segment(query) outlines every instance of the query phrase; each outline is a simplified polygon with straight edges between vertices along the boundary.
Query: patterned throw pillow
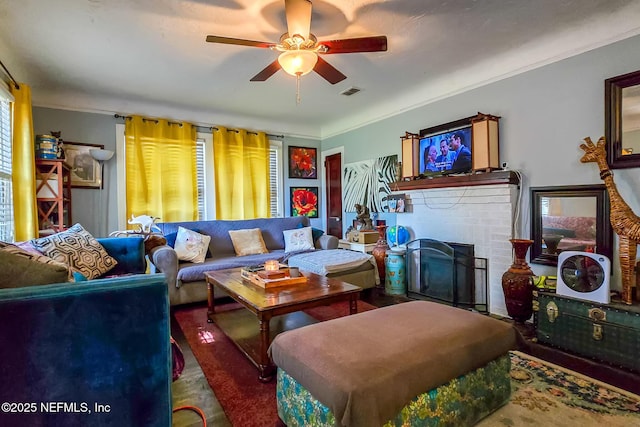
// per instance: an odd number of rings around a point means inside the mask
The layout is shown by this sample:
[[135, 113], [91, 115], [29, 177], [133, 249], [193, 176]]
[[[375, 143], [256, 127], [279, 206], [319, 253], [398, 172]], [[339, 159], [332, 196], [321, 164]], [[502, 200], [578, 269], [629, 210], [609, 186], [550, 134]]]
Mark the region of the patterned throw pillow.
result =
[[285, 253], [306, 250], [311, 250], [315, 249], [314, 243], [312, 235], [312, 227], [306, 227], [302, 228], [288, 230], [284, 230], [283, 232], [285, 243]]
[[174, 248], [178, 256], [178, 260], [189, 261], [196, 263], [201, 263], [205, 260], [211, 237], [179, 226], [175, 242]]
[[268, 253], [266, 246], [259, 228], [252, 229], [230, 230], [229, 233], [231, 239], [237, 256]]
[[70, 266], [72, 270], [82, 273], [87, 279], [91, 280], [101, 276], [113, 268], [118, 262], [107, 253], [102, 245], [88, 232], [79, 224], [76, 224], [66, 230], [46, 237], [31, 240], [32, 245], [41, 252], [47, 256]]

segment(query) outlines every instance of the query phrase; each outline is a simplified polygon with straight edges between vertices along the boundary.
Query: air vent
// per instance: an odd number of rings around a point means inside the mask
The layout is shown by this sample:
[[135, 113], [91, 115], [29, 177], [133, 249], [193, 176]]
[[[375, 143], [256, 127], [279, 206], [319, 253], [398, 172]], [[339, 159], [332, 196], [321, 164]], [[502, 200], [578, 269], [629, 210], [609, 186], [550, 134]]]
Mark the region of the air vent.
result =
[[341, 95], [350, 96], [355, 94], [361, 91], [361, 89], [354, 87], [352, 87], [340, 92]]

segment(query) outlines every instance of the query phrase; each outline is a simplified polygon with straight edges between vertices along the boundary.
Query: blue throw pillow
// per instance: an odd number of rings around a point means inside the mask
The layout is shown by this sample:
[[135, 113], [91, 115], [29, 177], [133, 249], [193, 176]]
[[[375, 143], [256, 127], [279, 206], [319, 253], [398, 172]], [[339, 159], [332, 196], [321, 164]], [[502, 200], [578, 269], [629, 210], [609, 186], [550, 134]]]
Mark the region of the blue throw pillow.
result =
[[177, 232], [173, 232], [165, 235], [164, 236], [167, 241], [167, 245], [173, 248], [175, 247], [175, 243], [177, 236]]
[[[173, 248], [175, 248], [175, 243], [177, 236], [177, 232], [173, 232], [165, 235], [164, 236], [167, 241], [167, 245]], [[205, 258], [208, 258], [212, 257], [212, 254], [209, 248], [208, 248], [206, 253]], [[202, 234], [206, 234], [199, 231], [201, 230], [196, 229], [195, 230], [191, 230], [193, 231]]]
[[[324, 231], [316, 228], [312, 227], [312, 238], [315, 244], [318, 238], [324, 234]], [[304, 228], [305, 226], [301, 223], [295, 228]]]

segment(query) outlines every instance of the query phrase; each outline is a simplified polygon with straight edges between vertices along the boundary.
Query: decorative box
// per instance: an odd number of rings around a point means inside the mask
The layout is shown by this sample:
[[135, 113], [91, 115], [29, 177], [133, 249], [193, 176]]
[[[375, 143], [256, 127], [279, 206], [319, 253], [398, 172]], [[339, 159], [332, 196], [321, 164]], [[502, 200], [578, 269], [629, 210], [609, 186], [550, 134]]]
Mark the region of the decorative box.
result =
[[627, 305], [620, 303], [601, 304], [558, 295], [551, 293], [538, 291], [535, 304], [534, 319], [538, 341], [586, 357], [617, 366], [640, 372], [640, 307]]
[[379, 237], [379, 233], [376, 231], [359, 231], [355, 238], [354, 242], [367, 244], [372, 243], [376, 243]]

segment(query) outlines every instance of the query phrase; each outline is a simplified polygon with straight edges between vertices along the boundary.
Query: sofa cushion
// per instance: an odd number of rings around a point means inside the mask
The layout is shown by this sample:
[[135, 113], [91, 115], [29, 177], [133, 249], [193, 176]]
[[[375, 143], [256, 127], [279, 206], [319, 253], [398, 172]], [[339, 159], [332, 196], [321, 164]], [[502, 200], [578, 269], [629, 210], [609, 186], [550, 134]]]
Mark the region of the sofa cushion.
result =
[[177, 279], [181, 282], [205, 281], [204, 273], [208, 271], [243, 267], [253, 265], [263, 264], [265, 260], [274, 259], [281, 260], [284, 255], [284, 251], [273, 251], [265, 254], [257, 254], [245, 256], [236, 256], [232, 255], [207, 259], [201, 264], [185, 263], [181, 263], [177, 275]]
[[179, 226], [174, 248], [178, 256], [178, 260], [189, 261], [196, 263], [202, 263], [205, 259], [211, 238], [210, 236], [204, 235]]
[[284, 249], [284, 238], [282, 232], [284, 230], [297, 228], [300, 224], [309, 225], [309, 219], [305, 216], [300, 217], [266, 218], [240, 220], [213, 220], [193, 221], [161, 223], [157, 225], [165, 236], [171, 233], [177, 232], [179, 226], [189, 229], [211, 236], [212, 240], [210, 244], [210, 247], [215, 256], [222, 255], [233, 255], [235, 252], [233, 244], [229, 234], [229, 230], [235, 230], [257, 228], [261, 229], [262, 237], [267, 249], [271, 251]]
[[29, 241], [25, 241], [23, 242], [15, 242], [14, 245], [25, 251], [35, 255], [43, 256], [41, 252], [39, 252]]
[[264, 242], [261, 232], [259, 228], [254, 228], [252, 229], [229, 230], [229, 235], [232, 241], [236, 255], [241, 256], [247, 255], [269, 253]]
[[147, 267], [145, 256], [145, 244], [147, 240], [142, 236], [129, 236], [125, 238], [117, 237], [109, 237], [96, 239], [99, 242], [109, 255], [116, 259], [117, 265], [107, 273], [107, 276], [113, 276], [133, 274], [145, 274]]
[[[163, 236], [166, 240], [166, 244], [171, 247], [175, 249], [176, 240], [177, 236], [177, 231], [168, 234]], [[210, 249], [210, 244], [208, 245], [205, 257], [205, 258], [209, 258], [212, 257], [212, 253]], [[190, 230], [200, 234], [204, 234], [207, 235], [207, 233], [205, 232], [200, 231], [202, 230], [195, 228], [197, 229], [188, 229]]]
[[311, 227], [305, 227], [291, 230], [284, 230], [283, 232], [285, 243], [285, 253], [307, 250], [311, 250], [315, 249]]
[[117, 261], [107, 253], [94, 237], [79, 224], [76, 224], [66, 230], [46, 237], [34, 239], [30, 241], [34, 247], [47, 256], [70, 266], [72, 270], [78, 271], [91, 280], [96, 278], [104, 274], [116, 266]]
[[17, 288], [35, 285], [40, 285], [65, 282], [69, 281], [69, 267], [64, 264], [42, 255], [42, 254], [37, 255], [23, 250], [17, 246], [4, 242], [0, 242], [0, 269], [2, 273], [0, 276], [0, 288]]

